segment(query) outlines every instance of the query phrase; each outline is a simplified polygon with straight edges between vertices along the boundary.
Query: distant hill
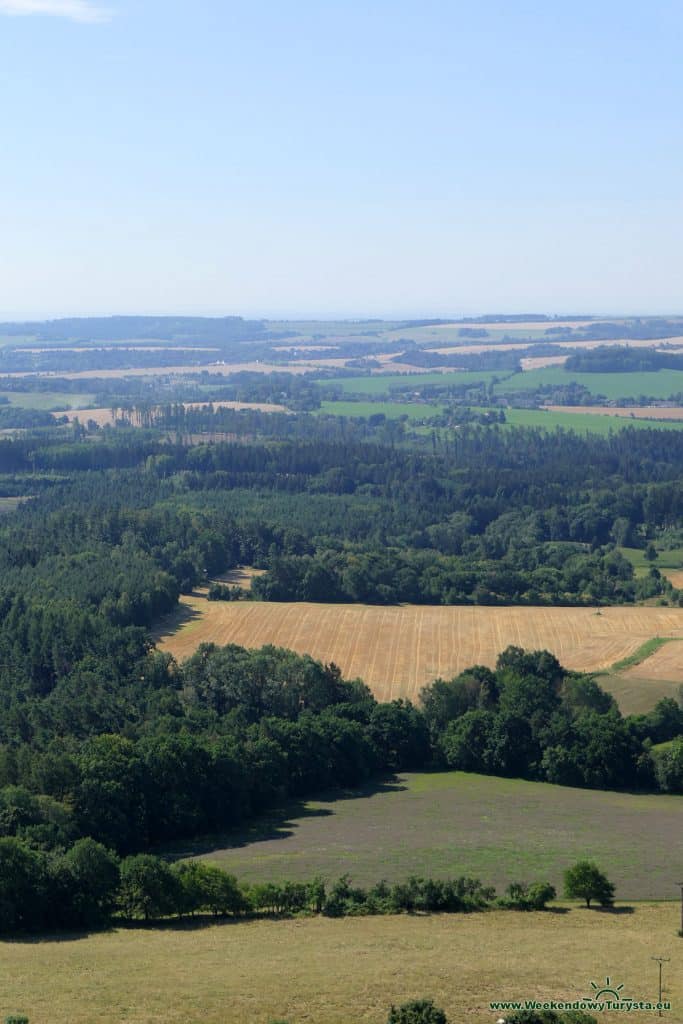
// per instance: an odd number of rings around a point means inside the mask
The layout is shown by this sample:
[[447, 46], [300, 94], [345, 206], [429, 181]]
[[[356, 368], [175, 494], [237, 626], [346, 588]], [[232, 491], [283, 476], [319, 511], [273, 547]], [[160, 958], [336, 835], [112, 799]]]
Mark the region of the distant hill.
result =
[[93, 341], [123, 341], [131, 339], [175, 341], [191, 344], [210, 343], [221, 345], [242, 341], [257, 340], [272, 336], [263, 320], [246, 320], [238, 316], [231, 316], [215, 318], [199, 317], [113, 316], [109, 317], [87, 317], [0, 324], [0, 335], [24, 337], [29, 336], [46, 343]]

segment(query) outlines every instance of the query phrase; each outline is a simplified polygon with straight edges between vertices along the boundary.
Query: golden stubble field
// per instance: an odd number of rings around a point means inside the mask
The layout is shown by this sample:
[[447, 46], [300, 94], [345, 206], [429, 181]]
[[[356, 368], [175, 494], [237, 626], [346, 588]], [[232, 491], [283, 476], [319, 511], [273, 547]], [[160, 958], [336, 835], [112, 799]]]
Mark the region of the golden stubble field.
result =
[[[238, 411], [245, 410], [265, 412], [278, 412], [289, 413], [288, 409], [283, 405], [271, 403], [245, 402], [219, 400], [212, 402], [194, 402], [170, 403], [176, 405], [182, 405], [187, 410], [207, 409], [211, 406], [214, 410], [229, 409]], [[98, 407], [67, 410], [53, 414], [56, 419], [66, 416], [70, 423], [77, 419], [83, 424], [91, 420], [100, 426], [114, 425], [115, 421], [114, 410], [110, 408]], [[125, 419], [133, 426], [141, 426], [141, 417], [133, 411], [116, 408], [116, 419]], [[164, 407], [155, 407], [159, 409]]]
[[[600, 671], [633, 654], [644, 642], [655, 636], [683, 638], [683, 609], [621, 606], [604, 608], [496, 607], [377, 606], [295, 603], [235, 602], [208, 602], [202, 592], [181, 598], [180, 611], [161, 625], [156, 637], [159, 646], [181, 660], [191, 655], [201, 642], [233, 643], [254, 649], [270, 643], [337, 664], [347, 678], [362, 677], [381, 701], [403, 697], [416, 699], [422, 686], [440, 676], [448, 678], [475, 664], [494, 665], [498, 654], [511, 644], [527, 649], [550, 649], [567, 668], [584, 671]], [[670, 643], [659, 652], [668, 674], [657, 671], [653, 679], [683, 680], [683, 644]], [[646, 680], [648, 661], [639, 666], [638, 677]], [[662, 695], [657, 689], [652, 702]]]
[[[529, 914], [498, 911], [480, 914], [239, 922], [183, 928], [120, 930], [84, 938], [2, 943], [3, 977], [0, 1013], [23, 1011], [33, 1024], [264, 1024], [276, 1019], [298, 1024], [386, 1024], [389, 1005], [427, 996], [446, 1009], [450, 1024], [493, 1024], [501, 1014], [490, 1011], [489, 1001], [501, 999], [578, 999], [591, 993], [591, 980], [601, 985], [608, 975], [631, 998], [657, 998], [657, 966], [649, 957], [666, 955], [664, 996], [672, 1002], [671, 1024], [683, 1020], [682, 941], [676, 937], [677, 904], [637, 904], [631, 913], [602, 913], [573, 908], [567, 911]], [[625, 1013], [599, 1013], [600, 1021], [615, 1024]], [[654, 1014], [636, 1014], [649, 1022]]]

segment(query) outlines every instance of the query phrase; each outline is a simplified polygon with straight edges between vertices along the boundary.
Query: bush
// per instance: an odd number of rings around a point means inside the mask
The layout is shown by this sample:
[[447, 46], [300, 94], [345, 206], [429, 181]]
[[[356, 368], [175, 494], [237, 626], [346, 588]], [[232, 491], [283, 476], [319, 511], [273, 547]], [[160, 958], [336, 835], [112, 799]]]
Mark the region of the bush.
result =
[[357, 916], [369, 912], [367, 905], [367, 894], [363, 889], [351, 886], [350, 876], [343, 874], [331, 888], [323, 906], [323, 913], [328, 917]]
[[413, 1000], [398, 1007], [392, 1006], [388, 1017], [387, 1024], [448, 1024], [445, 1012], [435, 1006], [432, 1000]]
[[535, 883], [528, 885], [521, 883], [511, 883], [508, 887], [504, 896], [498, 901], [500, 906], [506, 909], [511, 909], [527, 911], [543, 910], [548, 902], [556, 897], [556, 889], [549, 883]]

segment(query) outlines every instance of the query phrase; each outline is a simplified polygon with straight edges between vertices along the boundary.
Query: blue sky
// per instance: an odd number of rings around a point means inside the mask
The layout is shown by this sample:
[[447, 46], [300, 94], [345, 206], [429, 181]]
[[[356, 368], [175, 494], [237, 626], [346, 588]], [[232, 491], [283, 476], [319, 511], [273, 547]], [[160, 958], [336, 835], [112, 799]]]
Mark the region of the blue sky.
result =
[[504, 311], [630, 313], [683, 312], [681, 242], [683, 235], [683, 5], [678, 2], [457, 0], [253, 0], [249, 3], [213, 0], [0, 0], [0, 317], [126, 312], [269, 315], [422, 316]]

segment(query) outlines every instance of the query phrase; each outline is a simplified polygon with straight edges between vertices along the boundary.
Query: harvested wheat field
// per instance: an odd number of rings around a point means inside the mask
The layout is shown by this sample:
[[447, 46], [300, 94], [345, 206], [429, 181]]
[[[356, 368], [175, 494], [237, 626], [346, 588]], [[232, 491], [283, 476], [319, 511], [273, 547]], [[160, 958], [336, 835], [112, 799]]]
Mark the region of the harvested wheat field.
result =
[[[257, 411], [266, 412], [290, 412], [285, 406], [271, 403], [224, 401], [211, 402], [194, 402], [172, 403], [176, 405], [182, 404], [186, 410], [208, 409], [211, 405], [214, 410], [224, 409]], [[54, 413], [55, 418], [66, 417], [71, 422], [77, 419], [82, 423], [87, 423], [90, 419], [100, 426], [113, 425], [115, 421], [114, 412], [111, 408], [86, 408]], [[116, 408], [116, 419], [125, 419], [133, 426], [141, 425], [141, 416], [135, 412]]]
[[[33, 1024], [263, 1024], [276, 1019], [302, 1024], [385, 1024], [390, 1004], [427, 996], [445, 1009], [452, 1024], [491, 1024], [501, 1016], [488, 1008], [492, 999], [579, 999], [591, 993], [591, 980], [601, 984], [608, 975], [633, 999], [646, 1000], [657, 996], [657, 966], [649, 957], [666, 956], [663, 997], [672, 1003], [671, 1023], [680, 1022], [683, 987], [677, 905], [662, 903], [636, 906], [631, 913], [588, 911], [573, 907], [565, 913], [520, 913], [497, 911], [483, 914], [355, 918], [205, 923], [156, 929], [137, 928], [55, 941], [3, 943], [2, 1013], [23, 1011]], [[608, 1024], [628, 1015], [606, 1011], [597, 1015]], [[652, 1013], [635, 1014], [650, 1021]]]
[[[451, 677], [472, 664], [493, 665], [500, 651], [512, 644], [529, 649], [550, 649], [567, 668], [589, 671], [603, 670], [636, 652], [645, 642], [655, 636], [683, 638], [683, 609], [644, 607], [573, 608], [377, 606], [250, 602], [208, 602], [201, 592], [181, 598], [180, 612], [162, 624], [157, 638], [160, 647], [180, 659], [190, 656], [201, 642], [234, 643], [253, 648], [271, 643], [339, 665], [346, 678], [362, 677], [379, 699], [417, 698], [421, 687], [438, 676]], [[670, 668], [683, 680], [683, 644], [668, 644], [659, 652], [679, 661]], [[646, 662], [639, 666], [640, 677], [647, 677]]]
[[642, 663], [621, 671], [623, 678], [639, 678], [645, 673], [650, 680], [677, 680], [683, 684], [683, 645], [678, 639], [664, 645], [654, 652]]
[[529, 371], [554, 366], [560, 366], [565, 364], [569, 355], [560, 355], [558, 356], [550, 356], [528, 357], [522, 358], [520, 362], [523, 371]]
[[309, 371], [309, 367], [284, 364], [253, 362], [243, 363], [220, 363], [141, 367], [130, 368], [96, 369], [64, 372], [50, 371], [14, 371], [2, 375], [6, 378], [24, 378], [29, 377], [71, 379], [112, 379], [134, 377], [154, 377], [187, 376], [205, 373], [225, 376], [242, 372], [303, 374]]

